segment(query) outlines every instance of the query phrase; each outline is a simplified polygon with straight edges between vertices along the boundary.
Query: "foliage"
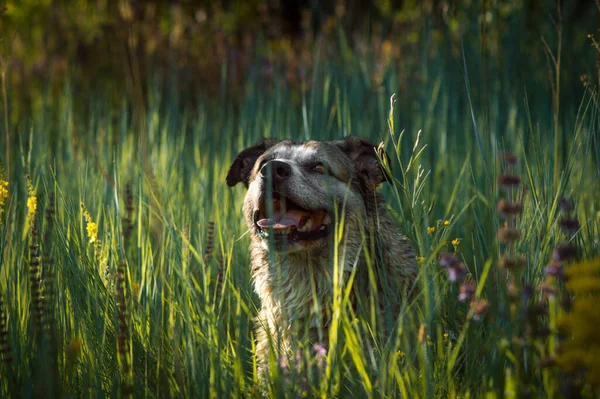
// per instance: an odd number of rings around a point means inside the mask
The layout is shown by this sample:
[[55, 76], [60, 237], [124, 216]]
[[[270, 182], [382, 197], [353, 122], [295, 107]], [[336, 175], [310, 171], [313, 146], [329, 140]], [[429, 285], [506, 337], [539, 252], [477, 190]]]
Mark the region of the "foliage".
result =
[[[203, 101], [202, 95], [220, 96], [224, 91], [233, 96], [244, 96], [246, 79], [262, 78], [271, 84], [274, 79], [296, 92], [312, 85], [314, 67], [323, 57], [336, 58], [341, 69], [357, 52], [362, 58], [365, 83], [376, 89], [390, 85], [385, 80], [394, 79], [400, 107], [426, 113], [426, 98], [418, 94], [442, 71], [450, 71], [451, 76], [459, 76], [463, 47], [470, 65], [480, 72], [471, 76], [474, 89], [471, 94], [483, 117], [494, 111], [493, 99], [498, 95], [515, 97], [516, 102], [523, 98], [523, 87], [535, 83], [537, 89], [528, 94], [536, 105], [551, 97], [548, 75], [548, 62], [541, 39], [553, 50], [558, 46], [554, 22], [563, 27], [564, 52], [560, 86], [562, 99], [572, 102], [580, 100], [581, 92], [575, 82], [582, 75], [593, 76], [593, 54], [587, 50], [590, 44], [585, 35], [597, 29], [596, 8], [591, 2], [573, 1], [565, 3], [557, 16], [555, 0], [458, 1], [448, 0], [352, 2], [344, 1], [331, 2], [234, 0], [193, 2], [107, 0], [7, 0], [0, 22], [2, 63], [14, 101], [10, 110], [12, 123], [21, 122], [42, 106], [39, 99], [47, 98], [54, 103], [66, 82], [78, 92], [102, 94], [105, 101], [119, 109], [124, 92], [139, 113], [151, 102], [148, 82], [163, 81], [158, 87], [163, 95], [174, 89], [182, 95], [182, 105], [192, 110]], [[462, 79], [446, 81], [458, 92], [462, 90]], [[90, 110], [75, 102], [76, 114], [86, 114]]]

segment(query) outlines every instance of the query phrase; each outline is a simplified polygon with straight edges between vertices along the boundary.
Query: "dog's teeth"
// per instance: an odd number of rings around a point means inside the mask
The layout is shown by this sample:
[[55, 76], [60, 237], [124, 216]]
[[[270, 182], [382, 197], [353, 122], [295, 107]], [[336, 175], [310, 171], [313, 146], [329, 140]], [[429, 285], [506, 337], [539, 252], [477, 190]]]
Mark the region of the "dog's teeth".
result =
[[303, 231], [307, 231], [311, 229], [313, 222], [311, 218], [309, 218], [306, 222], [303, 227]]
[[300, 221], [298, 225], [298, 229], [301, 230], [309, 219], [309, 216], [303, 216]]
[[298, 231], [303, 232], [310, 231], [312, 227], [313, 222], [311, 218], [306, 218], [306, 219], [302, 221], [299, 225], [297, 229]]
[[325, 225], [321, 225], [319, 229], [321, 231], [326, 229], [326, 226]]

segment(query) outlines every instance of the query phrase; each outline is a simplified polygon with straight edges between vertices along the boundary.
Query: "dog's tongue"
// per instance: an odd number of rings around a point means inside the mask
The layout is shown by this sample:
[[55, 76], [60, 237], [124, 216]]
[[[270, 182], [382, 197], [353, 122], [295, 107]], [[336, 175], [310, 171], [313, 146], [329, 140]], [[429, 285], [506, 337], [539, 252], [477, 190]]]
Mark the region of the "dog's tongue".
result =
[[281, 215], [275, 215], [271, 218], [265, 218], [257, 221], [258, 226], [262, 228], [271, 228], [275, 230], [283, 230], [288, 228], [294, 226], [298, 227], [302, 218], [307, 213], [300, 210], [288, 210], [285, 214]]

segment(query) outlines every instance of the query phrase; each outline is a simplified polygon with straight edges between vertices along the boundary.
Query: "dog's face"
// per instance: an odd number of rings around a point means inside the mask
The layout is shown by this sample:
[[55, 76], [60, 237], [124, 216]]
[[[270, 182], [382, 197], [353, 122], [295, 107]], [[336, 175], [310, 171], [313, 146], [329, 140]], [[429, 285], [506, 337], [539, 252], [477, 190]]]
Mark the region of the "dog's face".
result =
[[230, 187], [242, 181], [248, 188], [244, 203], [244, 215], [251, 232], [267, 251], [271, 245], [277, 251], [297, 252], [327, 246], [328, 237], [333, 231], [333, 225], [336, 213], [360, 218], [366, 216], [368, 201], [372, 200], [373, 192], [378, 184], [387, 179], [387, 175], [382, 168], [374, 145], [365, 140], [353, 137], [342, 140], [325, 142], [311, 141], [300, 143], [293, 141], [279, 141], [270, 139], [242, 151], [235, 159], [227, 175], [227, 182]]

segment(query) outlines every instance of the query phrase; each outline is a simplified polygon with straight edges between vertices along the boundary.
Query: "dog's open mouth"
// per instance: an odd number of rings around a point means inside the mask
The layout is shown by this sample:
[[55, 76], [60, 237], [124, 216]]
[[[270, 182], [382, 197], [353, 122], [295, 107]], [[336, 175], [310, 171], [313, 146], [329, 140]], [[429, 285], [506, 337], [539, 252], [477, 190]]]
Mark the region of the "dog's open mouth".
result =
[[273, 238], [277, 241], [281, 241], [285, 240], [289, 243], [305, 241], [314, 241], [328, 236], [331, 219], [328, 213], [324, 210], [308, 210], [301, 207], [289, 199], [274, 192], [272, 203], [272, 214], [270, 218], [267, 214], [268, 207], [265, 200], [263, 201], [260, 208], [255, 214], [255, 223], [262, 238], [268, 238], [273, 233]]

